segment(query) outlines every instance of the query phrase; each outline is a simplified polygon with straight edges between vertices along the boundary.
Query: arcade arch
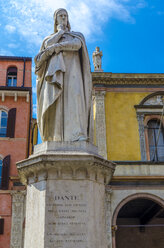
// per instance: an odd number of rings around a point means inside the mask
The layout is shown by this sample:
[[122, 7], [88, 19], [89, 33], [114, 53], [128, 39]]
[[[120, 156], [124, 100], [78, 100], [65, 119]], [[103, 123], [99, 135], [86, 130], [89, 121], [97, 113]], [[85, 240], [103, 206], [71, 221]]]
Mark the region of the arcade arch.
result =
[[133, 195], [129, 196], [120, 202], [120, 203], [115, 210], [113, 215], [112, 224], [112, 248], [125, 248], [123, 247], [130, 248], [130, 247], [137, 248], [143, 248], [147, 247], [152, 248], [156, 247], [157, 248], [163, 248], [164, 242], [164, 200], [154, 195], [146, 193], [138, 193]]

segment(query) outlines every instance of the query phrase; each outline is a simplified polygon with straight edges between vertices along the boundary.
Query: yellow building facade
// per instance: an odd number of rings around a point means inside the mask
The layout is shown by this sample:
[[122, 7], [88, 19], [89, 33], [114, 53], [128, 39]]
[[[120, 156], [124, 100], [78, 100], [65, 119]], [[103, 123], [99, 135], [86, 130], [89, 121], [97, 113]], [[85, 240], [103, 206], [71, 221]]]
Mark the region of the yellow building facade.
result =
[[102, 71], [92, 72], [94, 91], [94, 109], [95, 131], [95, 141], [102, 156], [116, 163], [116, 169], [112, 180], [106, 189], [106, 213], [108, 240], [108, 247], [113, 248], [129, 248], [133, 246], [133, 248], [151, 247], [162, 248], [164, 244], [164, 146], [164, 121], [163, 117], [164, 89], [164, 74], [145, 74], [123, 73], [105, 73]]

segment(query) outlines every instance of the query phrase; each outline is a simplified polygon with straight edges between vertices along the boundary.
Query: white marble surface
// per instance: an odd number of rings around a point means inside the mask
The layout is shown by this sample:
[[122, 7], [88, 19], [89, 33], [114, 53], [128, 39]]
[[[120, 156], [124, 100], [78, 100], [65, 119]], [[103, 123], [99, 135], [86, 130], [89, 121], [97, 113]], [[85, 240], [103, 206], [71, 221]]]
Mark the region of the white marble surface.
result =
[[106, 159], [107, 159], [107, 152], [106, 135], [106, 127], [105, 110], [105, 98], [106, 92], [104, 91], [95, 91], [95, 113], [96, 121], [95, 119], [96, 133], [96, 144], [98, 147], [99, 154]]
[[163, 164], [155, 164], [157, 165], [151, 164], [142, 164], [138, 163], [140, 164], [131, 164], [121, 165], [117, 165], [116, 168], [114, 175], [114, 176], [125, 177], [155, 177], [157, 176], [162, 178], [163, 176], [164, 178], [164, 173]]
[[93, 128], [91, 104], [92, 90], [92, 82], [89, 58], [84, 37], [80, 32], [71, 32], [67, 11], [63, 9], [60, 9], [54, 12], [54, 27], [55, 29], [53, 34], [45, 38], [41, 46], [40, 52], [35, 56], [35, 64], [36, 66], [35, 71], [37, 75], [37, 119], [42, 141], [72, 141], [93, 140]]
[[34, 248], [38, 247], [43, 248], [52, 248], [56, 247], [65, 248], [107, 248], [107, 239], [105, 215], [105, 186], [110, 180], [114, 172], [115, 165], [99, 156], [92, 153], [88, 153], [83, 151], [74, 153], [68, 152], [58, 153], [55, 151], [50, 153], [44, 152], [35, 154], [28, 159], [20, 162], [17, 165], [21, 180], [27, 183], [26, 219], [25, 236], [25, 248]]
[[102, 55], [103, 57], [102, 50], [101, 52], [99, 47], [96, 47], [95, 51], [93, 52], [92, 56], [94, 67], [94, 71], [97, 72], [103, 72], [102, 67]]
[[11, 193], [12, 197], [12, 216], [11, 229], [11, 233], [10, 248], [23, 248], [23, 231], [23, 226], [25, 215], [25, 200], [26, 192], [24, 191], [14, 191]]
[[77, 142], [59, 142], [47, 141], [42, 143], [38, 145], [35, 145], [34, 148], [34, 155], [38, 154], [49, 153], [54, 152], [52, 153], [58, 152], [56, 153], [64, 152], [68, 153], [69, 152], [73, 153], [82, 152], [89, 153], [97, 155], [98, 153], [98, 147], [90, 143], [85, 141]]
[[78, 181], [62, 180], [55, 181], [50, 179], [46, 181], [42, 181], [29, 185], [27, 189], [27, 202], [26, 206], [27, 210], [26, 215], [25, 244], [25, 248], [33, 248], [37, 247], [52, 248], [56, 247], [71, 248], [75, 248], [77, 247], [82, 248], [87, 247], [92, 248], [107, 247], [106, 242], [105, 224], [104, 201], [105, 194], [104, 191], [104, 185], [100, 185], [92, 181], [87, 180], [87, 181], [82, 180]]

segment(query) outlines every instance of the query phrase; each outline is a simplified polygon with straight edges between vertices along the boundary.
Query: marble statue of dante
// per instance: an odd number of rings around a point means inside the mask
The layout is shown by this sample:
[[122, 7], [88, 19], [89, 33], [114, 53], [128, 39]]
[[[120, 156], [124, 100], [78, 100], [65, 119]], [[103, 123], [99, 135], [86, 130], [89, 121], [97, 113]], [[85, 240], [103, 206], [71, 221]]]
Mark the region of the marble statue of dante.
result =
[[82, 34], [78, 32], [70, 32], [70, 25], [67, 11], [64, 9], [57, 9], [54, 14], [54, 33], [44, 39], [39, 53], [35, 58], [35, 66], [36, 64], [35, 72], [37, 75], [37, 112], [38, 124], [42, 140], [43, 141], [83, 141], [90, 139], [91, 135], [91, 103], [92, 83], [89, 58], [84, 38]]

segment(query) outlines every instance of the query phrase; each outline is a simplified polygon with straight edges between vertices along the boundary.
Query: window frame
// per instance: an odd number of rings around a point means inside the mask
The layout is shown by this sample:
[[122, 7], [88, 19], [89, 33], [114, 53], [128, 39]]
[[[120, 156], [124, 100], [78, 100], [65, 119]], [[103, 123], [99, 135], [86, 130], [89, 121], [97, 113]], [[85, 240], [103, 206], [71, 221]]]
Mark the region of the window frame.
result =
[[1, 169], [0, 178], [0, 189], [1, 187], [2, 178], [2, 174], [3, 160], [4, 158], [1, 154], [0, 157], [0, 161], [2, 161], [2, 165], [0, 165], [0, 171]]
[[[144, 132], [145, 136], [146, 152], [148, 162], [149, 161], [159, 162], [162, 160], [151, 160], [150, 155], [150, 148], [149, 144], [148, 129], [148, 122], [150, 122], [152, 120], [156, 120], [156, 121], [158, 120], [160, 124], [161, 120], [161, 116], [159, 115], [148, 115], [150, 116], [145, 116], [144, 124], [145, 130]], [[162, 125], [164, 128], [164, 120], [163, 118]]]
[[[136, 115], [138, 123], [138, 127], [139, 133], [138, 131], [140, 143], [140, 147], [141, 161], [150, 161], [150, 153], [148, 139], [147, 124], [149, 120], [154, 119], [161, 119], [162, 113], [163, 113], [164, 97], [164, 91], [159, 91], [155, 92], [146, 96], [138, 105], [134, 105], [134, 107], [136, 111]], [[163, 124], [164, 127], [164, 117], [162, 122]]]
[[4, 112], [7, 114], [7, 118], [5, 119], [7, 119], [6, 124], [6, 131], [5, 136], [1, 136], [1, 131], [0, 134], [0, 138], [4, 138], [7, 137], [7, 131], [8, 117], [8, 110], [4, 109], [5, 108], [0, 108], [0, 129], [5, 127], [2, 126], [1, 128], [1, 113]]
[[[18, 69], [15, 65], [11, 66], [11, 65], [7, 68], [6, 81], [6, 86], [9, 87], [17, 87]], [[10, 86], [8, 80], [10, 76], [11, 80], [11, 82], [12, 82]], [[16, 85], [14, 85], [14, 79], [16, 79]], [[15, 73], [14, 72], [11, 71], [14, 69], [15, 69]], [[11, 74], [11, 75], [9, 74], [10, 72]], [[14, 73], [13, 76], [12, 73], [13, 73]]]

